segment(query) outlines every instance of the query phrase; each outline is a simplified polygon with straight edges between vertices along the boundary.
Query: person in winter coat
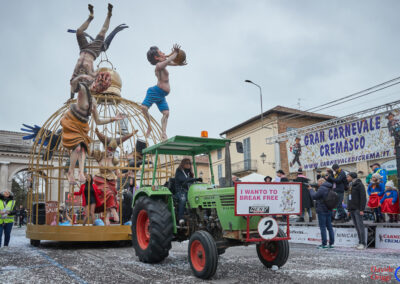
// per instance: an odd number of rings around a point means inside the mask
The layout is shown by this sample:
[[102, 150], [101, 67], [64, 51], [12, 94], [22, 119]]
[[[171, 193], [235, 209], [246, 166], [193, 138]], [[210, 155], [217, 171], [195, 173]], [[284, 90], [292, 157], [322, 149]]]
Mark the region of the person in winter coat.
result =
[[377, 173], [374, 173], [371, 178], [370, 180], [370, 184], [368, 185], [367, 192], [369, 196], [368, 204], [368, 207], [374, 210], [375, 219], [374, 222], [377, 223], [381, 221], [384, 221], [379, 204], [382, 197], [384, 193], [385, 187], [385, 186], [381, 180], [382, 176]]
[[26, 216], [26, 211], [24, 207], [22, 206], [24, 205], [20, 205], [20, 208], [16, 210], [16, 213], [18, 217], [19, 225], [19, 229], [24, 224], [24, 220]]
[[394, 185], [393, 181], [388, 181], [386, 184], [384, 194], [380, 202], [382, 213], [388, 213], [390, 218], [389, 222], [394, 223], [398, 222], [398, 214], [400, 213], [399, 206], [399, 194], [398, 190], [394, 187]]
[[14, 217], [15, 213], [16, 215], [15, 202], [14, 197], [11, 191], [7, 190], [6, 190], [1, 193], [0, 194], [0, 248], [1, 246], [3, 233], [3, 231], [5, 236], [4, 243], [4, 247], [8, 247], [10, 241], [12, 228], [13, 227]]
[[309, 179], [303, 175], [303, 172], [301, 168], [299, 168], [297, 174], [297, 178], [292, 181], [302, 183], [302, 212], [301, 217], [296, 220], [296, 222], [303, 222], [305, 221], [304, 217], [306, 209], [307, 210], [309, 218], [309, 222], [312, 222], [312, 212], [311, 208], [313, 207], [313, 201], [309, 192], [308, 187]]
[[354, 172], [352, 172], [347, 175], [347, 179], [349, 183], [349, 195], [348, 210], [357, 232], [359, 240], [359, 244], [356, 248], [361, 250], [366, 248], [365, 229], [363, 221], [363, 217], [366, 204], [366, 193], [364, 185], [361, 180], [357, 178], [357, 174]]
[[345, 221], [346, 217], [346, 213], [344, 209], [342, 204], [344, 199], [344, 191], [347, 190], [346, 188], [348, 184], [346, 179], [346, 175], [344, 171], [340, 168], [338, 164], [334, 164], [331, 169], [335, 172], [328, 175], [327, 181], [333, 184], [333, 188], [336, 193], [338, 194], [339, 198], [339, 200], [337, 206], [337, 216], [338, 214], [336, 221]]
[[128, 182], [128, 189], [127, 187], [128, 191], [129, 191], [133, 194], [131, 195], [134, 195], [136, 190], [135, 185], [136, 187], [135, 182], [135, 178], [133, 177], [129, 177]]
[[195, 178], [192, 169], [191, 160], [187, 158], [183, 158], [175, 174], [175, 188], [176, 192], [174, 197], [178, 200], [178, 214], [179, 226], [183, 226], [185, 222], [184, 218], [184, 214], [187, 197], [188, 192], [190, 183], [197, 181], [203, 182], [201, 178]]
[[277, 176], [274, 181], [275, 182], [289, 182], [289, 180], [286, 176], [284, 171], [280, 169], [281, 170], [279, 170], [276, 172]]
[[89, 213], [92, 218], [92, 225], [95, 220], [95, 211], [96, 207], [100, 207], [102, 203], [101, 202], [98, 196], [99, 196], [99, 189], [98, 189], [96, 184], [93, 183], [92, 175], [88, 174], [86, 176], [86, 183], [81, 185], [80, 190], [79, 192], [74, 192], [74, 195], [82, 195], [82, 204], [85, 208], [85, 216], [83, 220], [83, 226], [85, 226], [89, 216]]
[[59, 224], [69, 222], [71, 224], [73, 223], [71, 218], [70, 218], [68, 214], [68, 210], [66, 209], [64, 204], [60, 204], [59, 209]]
[[[328, 193], [332, 188], [332, 184], [328, 182], [324, 178], [318, 179], [318, 185], [319, 187], [316, 193], [309, 185], [309, 192], [313, 200], [316, 200], [316, 210], [318, 218], [318, 221], [321, 232], [322, 244], [317, 247], [323, 249], [328, 248], [333, 248], [334, 242], [334, 233], [331, 221], [332, 211], [333, 210], [329, 210], [325, 204], [324, 200], [328, 194]], [[327, 229], [329, 233], [329, 246], [327, 246]]]
[[272, 182], [272, 177], [271, 176], [267, 176], [264, 178], [264, 182], [268, 183], [271, 182]]

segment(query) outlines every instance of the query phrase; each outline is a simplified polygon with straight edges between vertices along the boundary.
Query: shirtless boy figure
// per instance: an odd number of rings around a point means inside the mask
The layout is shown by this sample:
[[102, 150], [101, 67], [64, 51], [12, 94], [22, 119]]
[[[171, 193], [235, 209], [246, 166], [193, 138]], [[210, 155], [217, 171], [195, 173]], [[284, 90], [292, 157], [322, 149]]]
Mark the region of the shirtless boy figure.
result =
[[165, 98], [170, 92], [169, 74], [166, 68], [168, 66], [181, 66], [172, 61], [177, 57], [180, 47], [179, 45], [175, 44], [173, 47], [173, 52], [168, 56], [161, 52], [158, 47], [155, 46], [151, 47], [147, 53], [147, 59], [152, 65], [156, 65], [155, 70], [155, 74], [158, 81], [156, 85], [148, 89], [144, 100], [142, 103], [141, 108], [147, 120], [148, 124], [148, 128], [146, 134], [145, 133], [146, 139], [150, 134], [152, 129], [151, 128], [150, 119], [148, 110], [154, 102], [156, 104], [159, 110], [163, 115], [161, 120], [162, 132], [162, 140], [166, 140], [167, 136], [166, 131], [169, 114], [169, 109], [168, 104]]
[[88, 7], [90, 13], [88, 18], [78, 29], [76, 33], [78, 43], [80, 50], [80, 55], [77, 63], [74, 70], [71, 80], [71, 99], [73, 99], [75, 93], [79, 91], [74, 88], [72, 81], [77, 79], [81, 82], [85, 82], [88, 87], [95, 79], [97, 74], [94, 70], [93, 63], [96, 58], [100, 55], [106, 33], [109, 27], [110, 21], [112, 14], [112, 10], [113, 6], [110, 4], [108, 4], [108, 13], [105, 21], [101, 30], [94, 40], [90, 44], [87, 40], [84, 32], [88, 27], [94, 16], [93, 6], [89, 4]]

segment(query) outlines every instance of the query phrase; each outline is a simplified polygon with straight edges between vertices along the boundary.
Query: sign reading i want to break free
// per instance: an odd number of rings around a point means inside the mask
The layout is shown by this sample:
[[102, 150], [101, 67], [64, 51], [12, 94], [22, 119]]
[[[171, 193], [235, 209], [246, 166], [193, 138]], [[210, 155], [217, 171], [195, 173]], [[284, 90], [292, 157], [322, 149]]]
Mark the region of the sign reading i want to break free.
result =
[[244, 182], [242, 183], [235, 183], [235, 215], [258, 215], [275, 214], [279, 215], [300, 214], [301, 208], [301, 183], [248, 183]]
[[292, 138], [287, 141], [287, 147], [290, 172], [296, 172], [301, 166], [303, 170], [312, 170], [316, 168], [322, 168], [330, 166], [334, 164], [349, 164], [364, 161], [380, 159], [394, 156], [394, 144], [400, 137], [400, 110], [396, 109], [389, 112], [382, 113], [369, 117], [350, 122], [346, 122], [321, 130], [304, 134]]

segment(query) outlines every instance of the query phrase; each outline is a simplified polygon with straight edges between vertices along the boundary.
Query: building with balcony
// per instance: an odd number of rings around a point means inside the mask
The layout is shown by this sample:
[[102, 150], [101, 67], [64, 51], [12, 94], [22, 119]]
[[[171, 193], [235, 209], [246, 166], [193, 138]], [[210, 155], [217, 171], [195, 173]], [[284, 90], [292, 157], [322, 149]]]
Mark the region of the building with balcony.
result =
[[[281, 106], [277, 106], [268, 110], [263, 113], [263, 119], [261, 124], [261, 115], [255, 116], [220, 133], [221, 136], [224, 136], [232, 141], [230, 147], [232, 174], [240, 178], [254, 172], [267, 176], [274, 177], [277, 170], [282, 169], [288, 173], [288, 158], [285, 143], [271, 145], [267, 145], [265, 138], [298, 128], [328, 120], [334, 118], [333, 116], [303, 111], [291, 108]], [[223, 150], [215, 151], [211, 154], [214, 174], [217, 182], [225, 176], [225, 154]], [[237, 153], [235, 142], [243, 142], [243, 153]]]

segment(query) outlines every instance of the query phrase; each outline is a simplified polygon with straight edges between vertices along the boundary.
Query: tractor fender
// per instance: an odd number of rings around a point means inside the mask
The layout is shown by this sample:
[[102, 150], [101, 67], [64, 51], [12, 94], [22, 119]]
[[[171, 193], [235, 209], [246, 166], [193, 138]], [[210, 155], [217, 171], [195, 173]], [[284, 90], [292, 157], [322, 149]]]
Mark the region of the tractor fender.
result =
[[144, 196], [153, 197], [172, 196], [172, 194], [170, 190], [168, 188], [159, 186], [154, 187], [150, 186], [146, 186], [148, 187], [144, 187], [137, 189], [133, 198], [132, 206], [132, 208], [139, 197]]
[[175, 234], [177, 233], [177, 229], [175, 219], [176, 219], [175, 214], [173, 200], [171, 191], [167, 188], [162, 186], [155, 187], [147, 186], [148, 187], [143, 187], [137, 190], [136, 190], [132, 203], [132, 208], [134, 207], [136, 202], [139, 198], [143, 196], [152, 198], [157, 199], [164, 199], [171, 213], [173, 228], [173, 233]]

